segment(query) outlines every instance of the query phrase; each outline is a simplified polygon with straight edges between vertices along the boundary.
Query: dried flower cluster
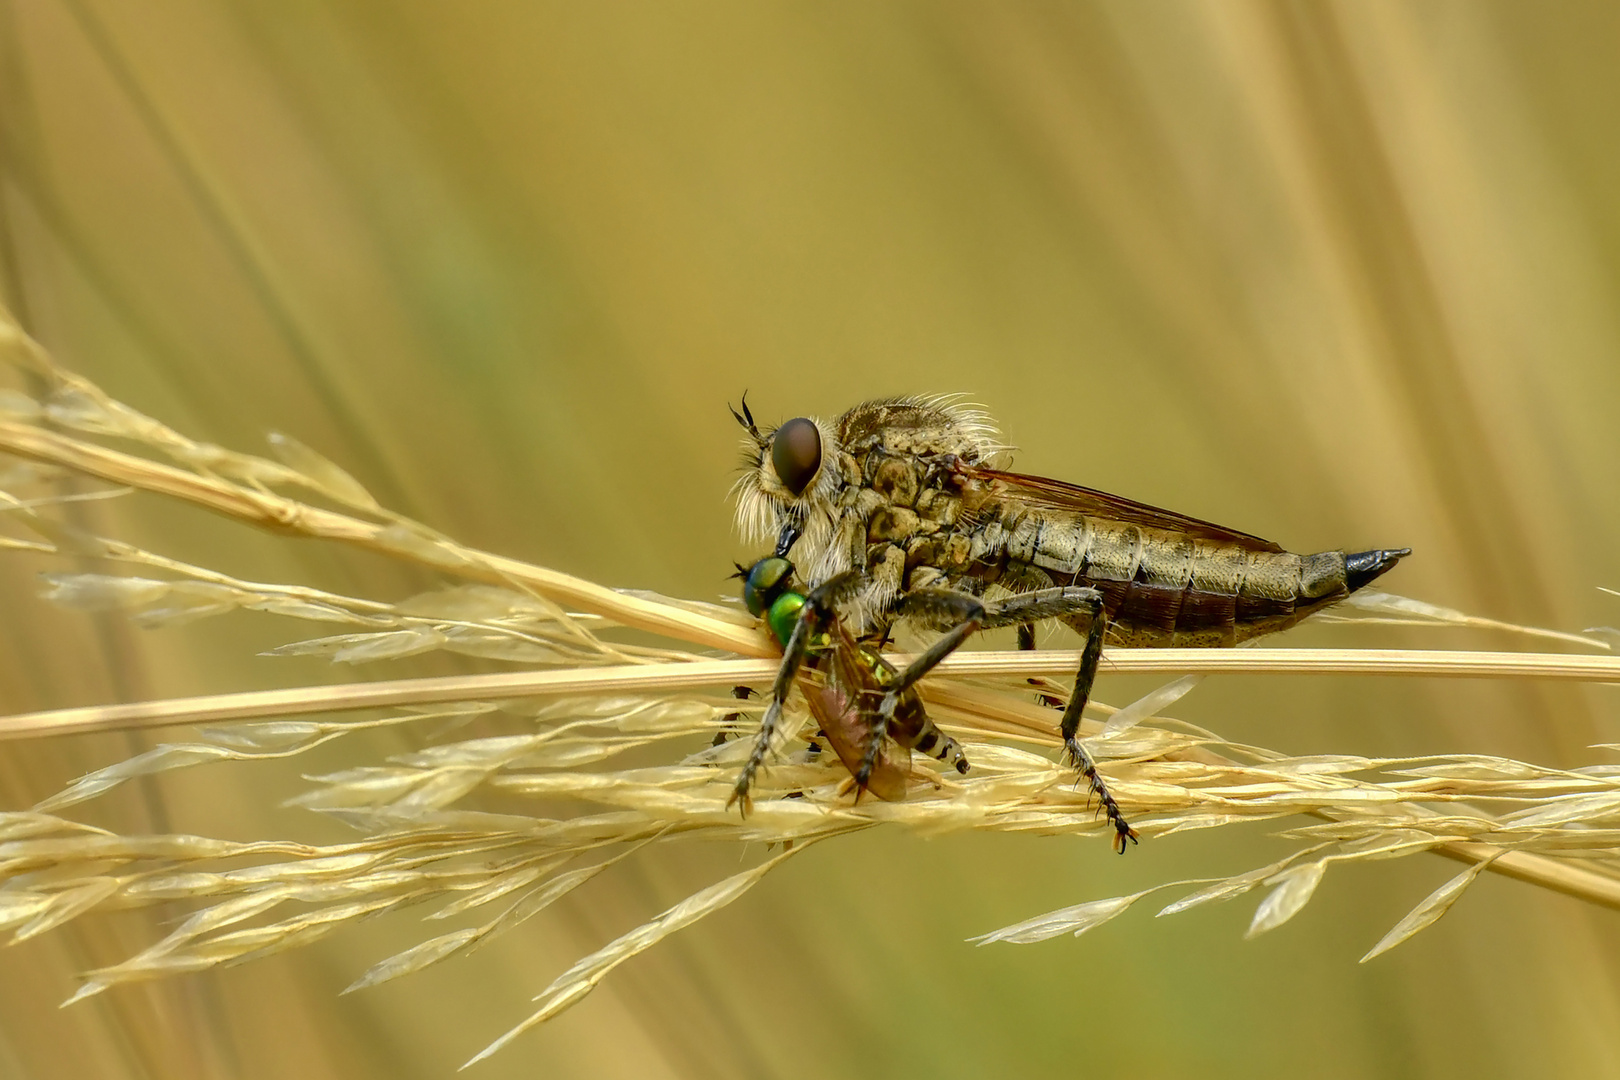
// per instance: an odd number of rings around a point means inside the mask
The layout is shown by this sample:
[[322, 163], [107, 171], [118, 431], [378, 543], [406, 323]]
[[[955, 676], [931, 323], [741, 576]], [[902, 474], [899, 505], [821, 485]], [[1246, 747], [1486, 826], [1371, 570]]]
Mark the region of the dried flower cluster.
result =
[[[923, 688], [936, 718], [964, 743], [975, 767], [966, 777], [916, 764], [906, 802], [856, 801], [834, 756], [808, 754], [804, 711], [790, 711], [778, 764], [765, 775], [749, 818], [724, 809], [732, 775], [748, 744], [715, 736], [748, 729], [760, 705], [731, 698], [730, 686], [769, 677], [769, 640], [736, 610], [623, 593], [469, 548], [381, 508], [350, 475], [286, 437], [271, 440], [279, 462], [194, 442], [58, 367], [6, 317], [0, 317], [0, 354], [45, 391], [0, 390], [0, 502], [7, 512], [0, 547], [96, 560], [102, 571], [49, 574], [44, 595], [76, 609], [121, 611], [144, 626], [166, 626], [248, 609], [309, 620], [331, 629], [276, 651], [355, 663], [443, 650], [523, 665], [514, 674], [353, 684], [0, 718], [0, 736], [232, 720], [87, 775], [31, 810], [0, 813], [0, 925], [22, 941], [94, 910], [187, 900], [195, 912], [164, 939], [118, 965], [90, 973], [74, 1001], [122, 983], [244, 961], [311, 942], [362, 917], [413, 904], [437, 904], [430, 917], [470, 922], [378, 963], [348, 987], [360, 990], [480, 947], [649, 845], [700, 841], [765, 845], [776, 853], [690, 897], [573, 965], [539, 995], [534, 1013], [472, 1060], [577, 1002], [618, 964], [739, 897], [773, 868], [816, 841], [885, 824], [929, 833], [969, 829], [1101, 836], [1110, 831], [1057, 756], [1053, 713], [1031, 700], [1029, 676], [1072, 670], [1072, 653], [977, 654], [952, 657]], [[1275, 927], [1302, 909], [1332, 864], [1434, 851], [1469, 864], [1371, 949], [1369, 959], [1434, 922], [1486, 868], [1620, 908], [1620, 764], [1564, 770], [1473, 754], [1401, 759], [1279, 755], [1156, 716], [1201, 677], [1187, 674], [1087, 730], [1090, 745], [1145, 838], [1257, 819], [1314, 817], [1283, 832], [1301, 845], [1289, 858], [1217, 881], [1169, 882], [1144, 892], [1081, 904], [984, 935], [979, 941], [1030, 942], [1093, 928], [1158, 890], [1191, 887], [1165, 914], [1264, 889], [1250, 933]], [[132, 778], [230, 760], [288, 756], [380, 724], [434, 729], [416, 753], [319, 777], [295, 802], [357, 826], [364, 838], [350, 844], [234, 843], [187, 835], [118, 836], [60, 815]], [[187, 500], [256, 526], [333, 539], [433, 568], [453, 583], [396, 603], [242, 580], [72, 528], [52, 513], [61, 469], [106, 482], [96, 498], [154, 492]], [[1254, 649], [1196, 657], [1113, 655], [1115, 670], [1420, 670], [1616, 680], [1620, 666], [1609, 656], [1424, 652], [1389, 654]], [[1399, 598], [1371, 596], [1343, 616], [1436, 624], [1481, 622]], [[614, 626], [636, 626], [732, 659], [613, 642]], [[442, 742], [472, 715], [497, 717], [512, 734]], [[349, 709], [363, 712], [350, 721], [300, 719]]]

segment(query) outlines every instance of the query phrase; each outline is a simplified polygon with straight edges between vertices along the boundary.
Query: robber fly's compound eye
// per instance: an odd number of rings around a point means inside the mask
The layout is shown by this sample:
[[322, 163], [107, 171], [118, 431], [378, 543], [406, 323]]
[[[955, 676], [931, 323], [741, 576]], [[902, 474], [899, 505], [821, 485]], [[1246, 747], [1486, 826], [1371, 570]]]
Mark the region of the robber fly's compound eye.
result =
[[821, 463], [821, 439], [819, 431], [811, 420], [802, 417], [790, 420], [777, 429], [772, 439], [771, 457], [777, 476], [785, 487], [796, 497], [802, 494], [817, 474]]

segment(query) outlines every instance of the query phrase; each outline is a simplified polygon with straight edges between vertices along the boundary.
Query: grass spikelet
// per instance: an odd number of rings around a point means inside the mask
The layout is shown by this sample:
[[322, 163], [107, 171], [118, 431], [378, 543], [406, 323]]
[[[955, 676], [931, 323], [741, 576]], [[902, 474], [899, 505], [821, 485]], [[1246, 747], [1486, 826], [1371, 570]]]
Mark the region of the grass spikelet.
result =
[[[71, 557], [76, 564], [45, 576], [44, 596], [71, 609], [116, 612], [148, 627], [267, 612], [309, 622], [309, 633], [270, 651], [352, 665], [443, 650], [523, 667], [504, 673], [301, 687], [0, 717], [0, 739], [176, 725], [214, 725], [88, 774], [30, 810], [0, 813], [0, 926], [22, 941], [95, 911], [183, 902], [190, 914], [166, 936], [123, 962], [91, 972], [73, 1001], [125, 984], [249, 960], [304, 945], [362, 919], [413, 906], [437, 921], [477, 917], [372, 965], [345, 992], [385, 983], [473, 950], [592, 884], [646, 848], [691, 844], [780, 845], [778, 853], [697, 892], [568, 968], [536, 998], [536, 1011], [467, 1063], [472, 1065], [583, 998], [620, 964], [735, 900], [808, 844], [884, 825], [929, 835], [964, 830], [1105, 838], [1113, 831], [1058, 757], [1054, 712], [1032, 699], [1031, 678], [1072, 674], [1075, 652], [953, 654], [919, 688], [937, 721], [963, 743], [974, 768], [965, 776], [916, 760], [904, 802], [856, 801], [835, 755], [809, 752], [809, 718], [798, 696], [789, 704], [780, 756], [760, 780], [749, 817], [725, 809], [729, 791], [760, 707], [730, 695], [736, 684], [766, 685], [776, 669], [769, 637], [734, 609], [612, 589], [471, 548], [384, 509], [342, 469], [283, 435], [271, 440], [276, 461], [194, 442], [59, 368], [14, 326], [0, 320], [0, 353], [36, 376], [44, 392], [0, 394], [0, 449], [21, 459], [0, 495], [0, 548]], [[1270, 820], [1298, 849], [1262, 867], [1082, 902], [978, 936], [977, 943], [1026, 944], [1096, 929], [1156, 892], [1191, 888], [1158, 912], [1167, 916], [1266, 889], [1247, 933], [1257, 935], [1296, 916], [1322, 887], [1329, 865], [1433, 853], [1468, 864], [1366, 953], [1368, 960], [1430, 926], [1487, 870], [1620, 910], [1620, 767], [1607, 758], [1570, 770], [1475, 753], [1416, 756], [1289, 755], [1232, 741], [1161, 715], [1210, 672], [1319, 672], [1620, 681], [1620, 659], [1606, 654], [1260, 649], [1110, 651], [1108, 670], [1164, 673], [1171, 681], [1121, 710], [1097, 703], [1082, 732], [1144, 840]], [[395, 601], [236, 578], [71, 526], [32, 485], [61, 470], [101, 480], [110, 499], [164, 495], [279, 534], [323, 538], [439, 571], [443, 587]], [[360, 730], [399, 725], [414, 740], [410, 751], [314, 776], [287, 801], [361, 829], [352, 843], [232, 842], [191, 835], [119, 835], [58, 816], [137, 777], [301, 754]], [[1401, 598], [1373, 596], [1334, 616], [1438, 627], [1503, 625]], [[1531, 637], [1606, 649], [1603, 639], [1532, 628]], [[661, 634], [668, 646], [616, 640], [624, 627]], [[460, 722], [477, 715], [493, 728], [465, 738]]]
[[1045, 914], [1029, 920], [969, 939], [979, 945], [1001, 942], [1025, 944], [1042, 941], [1068, 933], [1076, 937], [1103, 924], [1121, 914], [1156, 889], [1148, 889], [1129, 895], [1088, 902]]
[[1463, 893], [1493, 861], [1486, 858], [1460, 873], [1432, 893], [1399, 922], [1371, 949], [1359, 961], [1365, 963], [1407, 940], [1442, 917]]
[[1259, 905], [1245, 934], [1245, 938], [1253, 938], [1286, 922], [1299, 912], [1307, 904], [1321, 882], [1329, 859], [1325, 857], [1286, 869], [1267, 881], [1275, 886]]

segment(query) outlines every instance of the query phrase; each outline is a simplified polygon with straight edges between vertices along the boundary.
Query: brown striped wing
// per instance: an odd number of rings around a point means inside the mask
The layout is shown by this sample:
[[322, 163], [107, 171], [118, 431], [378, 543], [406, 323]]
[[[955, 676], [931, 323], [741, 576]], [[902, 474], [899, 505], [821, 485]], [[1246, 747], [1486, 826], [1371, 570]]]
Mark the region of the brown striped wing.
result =
[[1279, 545], [1256, 536], [1100, 491], [1043, 477], [1013, 473], [967, 465], [958, 465], [957, 474], [991, 486], [992, 496], [1030, 508], [1071, 512], [1094, 518], [1113, 520], [1234, 545], [1250, 551], [1277, 553], [1285, 551]]

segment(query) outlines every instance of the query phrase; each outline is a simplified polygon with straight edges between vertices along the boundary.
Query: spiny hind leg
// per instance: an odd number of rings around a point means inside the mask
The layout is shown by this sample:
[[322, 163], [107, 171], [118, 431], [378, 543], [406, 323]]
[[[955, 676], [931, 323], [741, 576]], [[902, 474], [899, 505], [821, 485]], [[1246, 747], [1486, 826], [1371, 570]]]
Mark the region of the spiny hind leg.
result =
[[[1054, 587], [1016, 595], [999, 603], [989, 604], [977, 596], [955, 590], [936, 588], [915, 590], [900, 597], [893, 610], [895, 614], [945, 632], [905, 669], [888, 679], [873, 727], [879, 738], [886, 732], [901, 696], [978, 629], [1031, 624], [1042, 619], [1067, 616], [1092, 599], [1100, 612], [1100, 599], [1094, 590], [1069, 587]], [[861, 770], [869, 776], [868, 763], [875, 761], [875, 746], [870, 745]], [[864, 782], [865, 777], [858, 773], [857, 782]]]
[[796, 674], [807, 658], [812, 641], [836, 616], [837, 606], [854, 594], [865, 578], [859, 571], [848, 571], [832, 578], [809, 593], [789, 640], [772, 687], [771, 696], [752, 750], [727, 801], [727, 807], [739, 803], [745, 816], [751, 805], [749, 792], [755, 777], [770, 752], [776, 729], [780, 722], [783, 706], [793, 686]]
[[1081, 719], [1098, 669], [1107, 621], [1101, 594], [1094, 588], [1066, 586], [1041, 589], [1016, 595], [1000, 603], [987, 613], [984, 624], [988, 628], [1016, 623], [1020, 625], [1020, 643], [1024, 640], [1022, 627], [1046, 618], [1059, 618], [1085, 633], [1086, 639], [1073, 690], [1060, 722], [1060, 730], [1068, 758], [1082, 774], [1116, 832], [1114, 847], [1123, 854], [1127, 842], [1137, 842], [1136, 832], [1129, 825], [1096, 766], [1095, 762], [1078, 737]]
[[[1025, 622], [1017, 626], [1017, 646], [1020, 651], [1034, 651], [1037, 647], [1033, 623]], [[1040, 703], [1049, 707], [1062, 709], [1064, 705], [1062, 700], [1039, 690], [1043, 685], [1050, 686], [1046, 679], [1031, 677], [1026, 681], [1032, 686], [1037, 688], [1037, 696]]]
[[1077, 629], [1084, 628], [1085, 642], [1073, 690], [1060, 723], [1060, 731], [1069, 759], [1084, 777], [1116, 831], [1113, 847], [1122, 855], [1128, 842], [1137, 843], [1137, 835], [1127, 822], [1097, 768], [1096, 763], [1077, 736], [1080, 724], [1098, 669], [1107, 622], [1100, 593], [1092, 588], [1066, 590], [1073, 593], [1090, 595], [1075, 597], [1076, 606], [1061, 618]]
[[1049, 618], [1067, 618], [1078, 612], [1102, 611], [1100, 595], [1090, 588], [1056, 587], [1018, 594], [998, 603], [989, 603], [971, 594], [943, 588], [918, 589], [899, 597], [893, 609], [893, 614], [945, 632], [907, 667], [888, 681], [883, 710], [891, 714], [899, 697], [978, 630], [1029, 624]]

